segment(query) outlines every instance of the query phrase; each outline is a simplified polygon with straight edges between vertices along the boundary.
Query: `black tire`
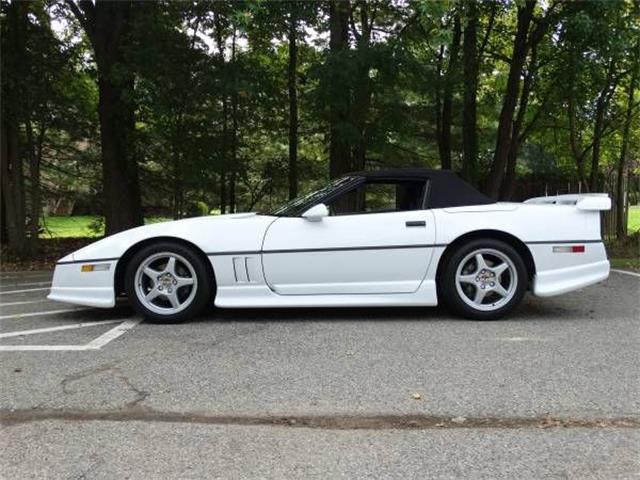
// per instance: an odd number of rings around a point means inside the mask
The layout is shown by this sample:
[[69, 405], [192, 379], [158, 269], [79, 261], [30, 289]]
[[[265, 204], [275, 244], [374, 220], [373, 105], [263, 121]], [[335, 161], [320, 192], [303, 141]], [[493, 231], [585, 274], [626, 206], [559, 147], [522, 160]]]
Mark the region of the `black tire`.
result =
[[[211, 270], [202, 257], [190, 248], [176, 242], [162, 241], [144, 247], [133, 256], [126, 267], [124, 280], [126, 292], [130, 302], [137, 312], [147, 320], [154, 323], [180, 323], [191, 319], [199, 314], [212, 303], [215, 291], [215, 282]], [[187, 271], [189, 278], [195, 274], [195, 292], [192, 296], [192, 287], [184, 287], [189, 288], [187, 296], [189, 303], [180, 310], [174, 313], [170, 311], [162, 312], [150, 310], [140, 299], [136, 291], [136, 274], [141, 264], [156, 255], [160, 256], [160, 263], [163, 253], [174, 254], [189, 263], [193, 270], [193, 274]], [[185, 264], [179, 263], [179, 268], [185, 271]], [[176, 296], [180, 288], [184, 296], [183, 286], [176, 288]], [[168, 310], [172, 308], [169, 304]]]
[[[467, 319], [482, 320], [498, 320], [513, 310], [521, 301], [526, 291], [528, 282], [527, 270], [524, 262], [519, 253], [509, 244], [496, 239], [486, 238], [472, 240], [460, 246], [447, 257], [443, 272], [439, 280], [439, 292], [445, 306], [454, 313]], [[504, 305], [495, 305], [501, 303], [498, 299], [495, 303], [491, 303], [494, 296], [480, 302], [487, 301], [486, 305], [481, 305], [483, 308], [495, 308], [491, 310], [482, 310], [471, 306], [469, 302], [474, 303], [469, 294], [466, 301], [462, 297], [457, 285], [456, 274], [460, 263], [464, 261], [465, 265], [468, 265], [467, 257], [477, 251], [484, 250], [497, 251], [509, 259], [517, 275], [510, 277], [511, 273], [507, 274], [507, 280], [511, 281], [515, 277], [515, 284], [508, 300], [504, 301]], [[478, 287], [472, 285], [468, 288], [477, 289]], [[470, 276], [477, 275], [473, 271]], [[491, 258], [491, 254], [487, 255]]]

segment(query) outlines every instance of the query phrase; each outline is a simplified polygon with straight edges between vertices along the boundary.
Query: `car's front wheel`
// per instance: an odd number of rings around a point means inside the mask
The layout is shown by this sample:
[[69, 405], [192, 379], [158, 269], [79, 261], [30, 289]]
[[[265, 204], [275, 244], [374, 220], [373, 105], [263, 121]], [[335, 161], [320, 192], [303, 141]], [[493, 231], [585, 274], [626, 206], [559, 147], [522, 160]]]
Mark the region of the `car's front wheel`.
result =
[[147, 319], [159, 323], [173, 323], [185, 321], [200, 313], [207, 305], [212, 296], [213, 288], [211, 275], [201, 257], [187, 247], [174, 242], [160, 242], [146, 247], [135, 254], [127, 266], [125, 274], [125, 287], [130, 301], [136, 310]]
[[480, 320], [491, 320], [500, 318], [515, 308], [523, 298], [528, 280], [526, 267], [520, 255], [511, 245], [496, 239], [476, 239], [459, 247], [448, 259], [441, 281], [440, 289], [446, 305], [455, 312], [464, 317]]

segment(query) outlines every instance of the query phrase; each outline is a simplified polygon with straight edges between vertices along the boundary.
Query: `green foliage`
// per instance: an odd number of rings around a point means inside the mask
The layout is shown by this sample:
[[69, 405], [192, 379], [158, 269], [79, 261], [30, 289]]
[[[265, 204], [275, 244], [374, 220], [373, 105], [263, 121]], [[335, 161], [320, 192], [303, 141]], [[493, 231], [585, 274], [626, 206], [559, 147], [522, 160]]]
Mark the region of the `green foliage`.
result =
[[[331, 123], [330, 106], [337, 97], [345, 100], [348, 117], [334, 126], [349, 142], [352, 151], [363, 145], [365, 168], [440, 165], [436, 135], [443, 92], [449, 86], [452, 91], [451, 147], [454, 170], [462, 169], [462, 123], [463, 100], [462, 67], [445, 76], [450, 61], [454, 17], [460, 15], [464, 26], [467, 1], [351, 2], [347, 49], [330, 55], [328, 2], [250, 0], [198, 2], [146, 2], [138, 3], [124, 70], [114, 74], [135, 75], [135, 88], [127, 93], [136, 108], [135, 156], [140, 167], [143, 203], [148, 211], [166, 216], [202, 215], [234, 201], [236, 210], [269, 210], [288, 199], [288, 101], [289, 23], [295, 18], [297, 41], [298, 170], [301, 193], [317, 187], [327, 180]], [[634, 47], [640, 35], [640, 17], [632, 1], [599, 2], [538, 2], [533, 25], [549, 24], [538, 45], [535, 66], [529, 51], [523, 75], [532, 70], [533, 80], [523, 124], [527, 134], [519, 151], [516, 173], [522, 179], [536, 176], [576, 185], [579, 161], [588, 176], [595, 137], [602, 141], [598, 170], [601, 186], [611, 190], [622, 141], [622, 127], [626, 105], [625, 93], [637, 62]], [[45, 203], [52, 209], [63, 199], [76, 202], [77, 211], [101, 214], [102, 176], [98, 114], [97, 71], [88, 42], [66, 3], [34, 2], [27, 56], [28, 76], [22, 79], [15, 73], [21, 69], [3, 57], [2, 88], [13, 81], [28, 84], [28, 107], [37, 130], [44, 128], [41, 183]], [[478, 162], [483, 178], [491, 165], [512, 52], [518, 2], [478, 2], [479, 67], [477, 102]], [[640, 169], [640, 108], [633, 112], [628, 161], [631, 171]], [[604, 89], [607, 99], [601, 133], [593, 131], [598, 99]], [[632, 197], [638, 183], [629, 182]], [[27, 141], [22, 125], [21, 141]]]
[[628, 229], [628, 233], [640, 232], [640, 205], [634, 205], [629, 208]]
[[210, 211], [209, 207], [205, 202], [201, 201], [197, 201], [190, 204], [189, 209], [187, 216], [191, 217], [196, 216], [205, 216], [209, 215], [209, 211]]

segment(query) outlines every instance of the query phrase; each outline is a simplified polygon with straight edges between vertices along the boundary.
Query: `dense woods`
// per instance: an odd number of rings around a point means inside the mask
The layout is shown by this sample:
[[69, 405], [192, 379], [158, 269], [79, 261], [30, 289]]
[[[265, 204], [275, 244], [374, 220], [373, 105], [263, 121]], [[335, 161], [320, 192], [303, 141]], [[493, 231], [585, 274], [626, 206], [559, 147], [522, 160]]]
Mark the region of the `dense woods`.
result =
[[616, 207], [606, 221], [610, 232], [624, 237], [628, 204], [638, 202], [640, 163], [640, 2], [636, 0], [583, 1], [535, 0], [454, 0], [439, 2], [421, 0], [245, 1], [151, 2], [87, 0], [13, 2], [2, 1], [2, 150], [2, 239], [16, 255], [28, 256], [36, 253], [41, 219], [65, 206], [69, 212], [103, 214], [108, 235], [142, 223], [144, 216], [162, 214], [176, 218], [215, 211], [268, 210], [345, 172], [385, 167], [422, 166], [454, 170], [496, 199], [515, 200], [542, 194], [605, 191], [611, 193]]

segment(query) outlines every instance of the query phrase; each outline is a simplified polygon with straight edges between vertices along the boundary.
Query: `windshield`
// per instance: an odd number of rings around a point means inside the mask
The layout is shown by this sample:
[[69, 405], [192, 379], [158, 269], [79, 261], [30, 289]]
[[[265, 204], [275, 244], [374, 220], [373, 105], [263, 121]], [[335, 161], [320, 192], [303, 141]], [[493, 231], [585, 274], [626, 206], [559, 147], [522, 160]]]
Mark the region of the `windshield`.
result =
[[353, 180], [353, 177], [343, 177], [333, 181], [324, 187], [320, 189], [294, 199], [272, 212], [272, 215], [281, 216], [296, 216], [301, 214], [313, 206], [319, 203], [324, 198], [328, 196], [332, 193]]

